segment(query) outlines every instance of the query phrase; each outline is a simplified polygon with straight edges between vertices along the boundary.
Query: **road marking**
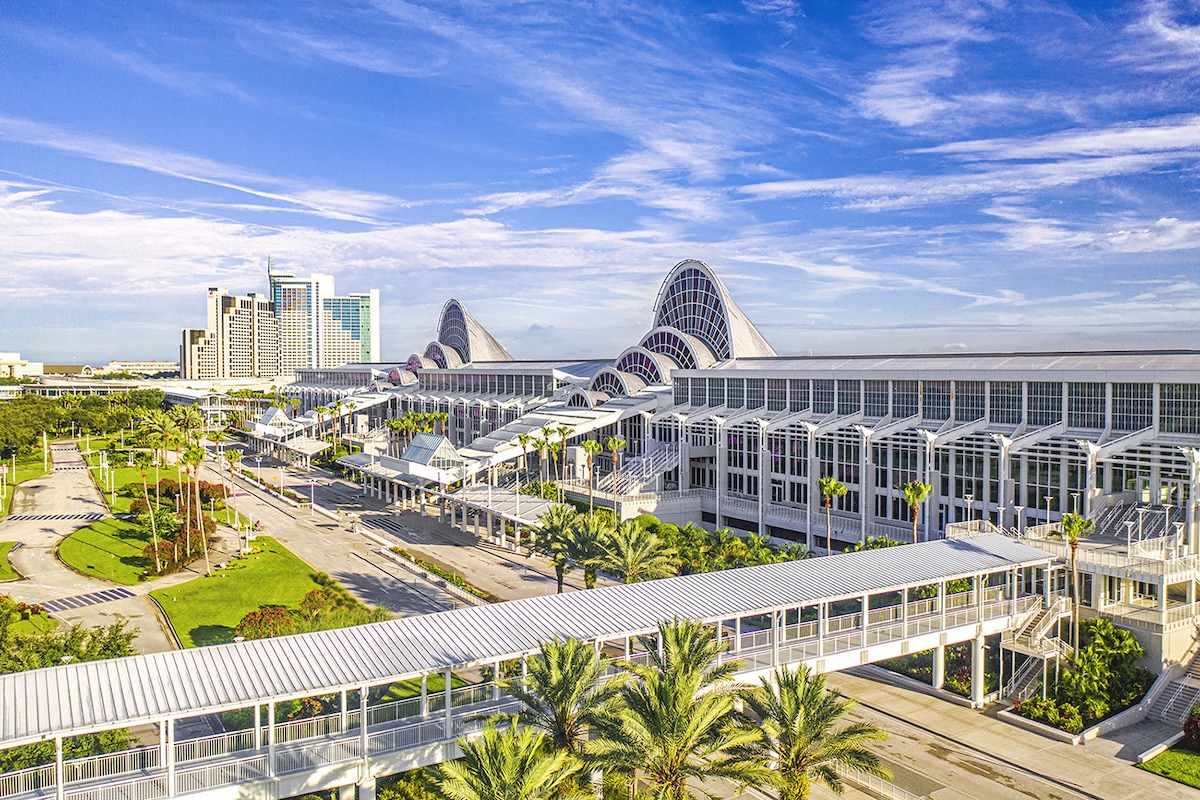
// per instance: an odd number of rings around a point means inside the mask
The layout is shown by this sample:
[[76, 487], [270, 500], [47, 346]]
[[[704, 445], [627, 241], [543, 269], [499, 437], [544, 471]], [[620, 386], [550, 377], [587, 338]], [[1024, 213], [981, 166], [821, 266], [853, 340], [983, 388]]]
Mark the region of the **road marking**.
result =
[[92, 513], [88, 514], [68, 514], [46, 515], [18, 515], [7, 517], [11, 521], [47, 521], [70, 520], [98, 521], [104, 519], [105, 515], [97, 513]]
[[40, 604], [48, 612], [55, 613], [65, 610], [80, 608], [135, 596], [133, 592], [125, 588], [114, 588], [91, 593], [48, 601]]

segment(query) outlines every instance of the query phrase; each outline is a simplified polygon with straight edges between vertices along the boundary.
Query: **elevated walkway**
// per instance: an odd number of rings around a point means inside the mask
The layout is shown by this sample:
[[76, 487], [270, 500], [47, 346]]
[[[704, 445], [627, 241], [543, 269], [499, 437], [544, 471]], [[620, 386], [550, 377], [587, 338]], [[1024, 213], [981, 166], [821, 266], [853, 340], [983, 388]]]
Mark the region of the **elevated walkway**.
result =
[[[545, 640], [575, 636], [617, 659], [644, 661], [659, 621], [681, 616], [708, 624], [730, 649], [724, 657], [741, 661], [737, 679], [752, 682], [779, 665], [805, 664], [817, 672], [828, 672], [968, 640], [980, 674], [975, 701], [982, 703], [983, 637], [1024, 627], [1041, 607], [1042, 597], [1020, 591], [1022, 570], [1050, 568], [1051, 556], [1001, 535], [983, 535], [532, 598], [324, 632], [48, 668], [0, 676], [0, 740], [7, 746], [53, 740], [60, 757], [55, 763], [0, 775], [0, 797], [10, 800], [53, 796], [62, 800], [261, 797], [280, 798], [339, 787], [458, 756], [455, 738], [477, 731], [480, 715], [515, 709], [515, 702], [492, 684], [480, 681], [481, 670], [530, 656]], [[61, 741], [73, 735], [150, 725], [158, 731], [159, 743], [86, 759], [62, 760]], [[193, 738], [180, 734], [204, 728], [186, 721], [242, 709], [243, 729]], [[278, 703], [318, 697], [327, 711], [311, 719], [276, 721]], [[400, 682], [421, 686], [420, 698], [380, 700]], [[453, 688], [452, 677], [469, 679], [473, 685], [430, 693], [427, 679], [434, 675]], [[930, 586], [918, 601], [907, 590]], [[968, 590], [950, 593], [948, 586], [964, 581]]]

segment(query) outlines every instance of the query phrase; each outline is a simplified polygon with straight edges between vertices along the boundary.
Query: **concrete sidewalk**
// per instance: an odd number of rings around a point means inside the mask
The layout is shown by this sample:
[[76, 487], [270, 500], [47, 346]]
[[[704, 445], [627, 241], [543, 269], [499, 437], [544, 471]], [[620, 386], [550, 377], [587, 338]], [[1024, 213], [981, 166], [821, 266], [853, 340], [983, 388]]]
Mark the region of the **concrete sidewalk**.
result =
[[1200, 795], [1193, 789], [1133, 767], [1118, 743], [1098, 739], [1076, 747], [1017, 728], [985, 714], [927, 695], [871, 678], [861, 670], [828, 675], [830, 687], [861, 702], [851, 715], [873, 722], [893, 734], [890, 739], [873, 747], [892, 766], [897, 786], [935, 800], [1059, 798], [1096, 798], [1102, 800], [1194, 800]]

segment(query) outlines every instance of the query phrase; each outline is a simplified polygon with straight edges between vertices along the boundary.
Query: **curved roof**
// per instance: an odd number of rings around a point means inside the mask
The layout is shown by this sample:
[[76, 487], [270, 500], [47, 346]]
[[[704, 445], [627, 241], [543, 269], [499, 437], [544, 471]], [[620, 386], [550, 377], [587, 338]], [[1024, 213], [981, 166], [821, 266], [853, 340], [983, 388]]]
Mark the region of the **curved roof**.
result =
[[646, 382], [636, 375], [618, 371], [611, 367], [606, 367], [598, 372], [593, 379], [589, 388], [591, 392], [602, 392], [611, 396], [627, 396], [635, 394], [645, 388]]
[[451, 298], [444, 306], [440, 316], [436, 341], [447, 347], [452, 348], [458, 353], [463, 363], [474, 361], [512, 361], [512, 356], [467, 311], [459, 300]]
[[643, 336], [639, 345], [651, 352], [667, 356], [681, 368], [686, 369], [706, 368], [714, 364], [717, 359], [706, 344], [694, 336], [670, 327], [656, 327]]
[[445, 345], [437, 341], [428, 343], [423, 353], [423, 357], [432, 360], [441, 368], [452, 368], [462, 366], [462, 361], [458, 352], [455, 348]]
[[635, 346], [625, 349], [615, 362], [615, 369], [621, 372], [637, 375], [647, 384], [662, 384], [668, 381], [672, 370], [679, 366], [669, 355], [653, 352], [642, 346]]
[[733, 300], [714, 272], [701, 261], [689, 259], [678, 263], [665, 278], [655, 303], [655, 327], [671, 327], [694, 336], [704, 342], [719, 360], [738, 358], [775, 356], [776, 352]]

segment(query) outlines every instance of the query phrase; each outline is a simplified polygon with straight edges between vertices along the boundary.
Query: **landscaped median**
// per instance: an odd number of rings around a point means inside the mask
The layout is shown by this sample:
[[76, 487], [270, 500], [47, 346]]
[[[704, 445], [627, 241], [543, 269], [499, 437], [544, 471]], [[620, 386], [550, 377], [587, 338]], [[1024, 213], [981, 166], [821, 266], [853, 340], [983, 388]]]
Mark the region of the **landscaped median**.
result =
[[16, 542], [0, 542], [0, 582], [11, 581], [17, 580], [21, 577], [13, 568], [9, 560], [9, 554], [17, 544]]
[[345, 626], [386, 619], [388, 614], [364, 607], [332, 578], [317, 572], [273, 538], [260, 536], [252, 541], [253, 551], [232, 561], [209, 577], [201, 577], [173, 587], [155, 590], [149, 595], [160, 605], [183, 647], [191, 647], [233, 642], [239, 627], [252, 612], [273, 612], [280, 620], [263, 620], [277, 630], [244, 630], [243, 635], [254, 638], [285, 633]]
[[124, 585], [134, 585], [145, 579], [148, 571], [153, 567], [153, 561], [143, 553], [151, 538], [150, 533], [136, 523], [114, 519], [105, 519], [75, 531], [60, 542], [57, 551], [58, 558], [69, 567], [83, 574]]

